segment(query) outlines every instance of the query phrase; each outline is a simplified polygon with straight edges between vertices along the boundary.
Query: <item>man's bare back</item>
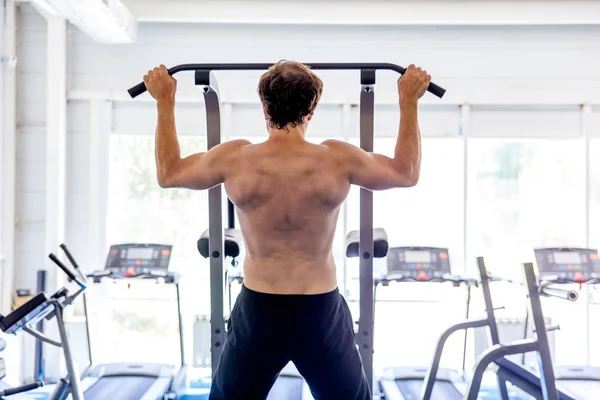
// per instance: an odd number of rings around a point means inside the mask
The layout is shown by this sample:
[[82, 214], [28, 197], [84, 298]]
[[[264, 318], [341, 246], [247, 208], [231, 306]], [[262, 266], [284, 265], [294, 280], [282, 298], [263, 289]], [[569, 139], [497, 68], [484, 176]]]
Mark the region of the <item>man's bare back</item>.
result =
[[249, 288], [260, 292], [288, 294], [292, 293], [303, 294], [324, 293], [337, 288], [335, 263], [332, 254], [332, 247], [339, 210], [348, 193], [350, 186], [349, 178], [341, 171], [328, 147], [307, 142], [300, 135], [291, 133], [272, 137], [264, 143], [244, 146], [239, 151], [239, 157], [229, 179], [225, 179], [225, 187], [229, 197], [236, 206], [247, 252], [244, 264], [244, 284]]
[[[181, 158], [177, 139], [174, 114], [176, 83], [163, 65], [151, 72], [143, 79], [150, 93], [158, 102], [158, 121], [156, 144], [157, 176], [161, 187], [181, 187], [193, 189], [207, 189], [222, 183], [237, 209], [247, 252], [244, 262], [244, 285], [259, 292], [279, 294], [308, 294], [325, 293], [337, 287], [332, 247], [339, 210], [352, 184], [375, 190], [414, 186], [418, 180], [420, 165], [420, 135], [417, 117], [417, 103], [430, 82], [430, 75], [411, 65], [398, 85], [402, 115], [394, 158], [367, 152], [345, 142], [329, 140], [318, 146], [305, 140], [305, 134], [320, 95], [322, 82], [304, 66], [292, 63], [267, 83], [259, 88], [269, 137], [264, 143], [253, 145], [244, 139], [224, 143], [208, 151]], [[306, 109], [292, 110], [273, 94], [278, 87], [282, 94], [294, 90], [306, 90], [294, 102], [305, 102]], [[303, 73], [310, 78], [306, 88], [291, 87]]]

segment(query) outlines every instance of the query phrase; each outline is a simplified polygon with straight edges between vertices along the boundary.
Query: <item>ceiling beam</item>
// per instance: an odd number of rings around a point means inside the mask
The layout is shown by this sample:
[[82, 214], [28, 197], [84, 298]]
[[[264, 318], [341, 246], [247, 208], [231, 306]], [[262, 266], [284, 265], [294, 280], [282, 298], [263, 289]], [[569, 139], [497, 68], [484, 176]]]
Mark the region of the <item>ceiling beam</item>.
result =
[[361, 1], [306, 0], [301, 2], [264, 0], [210, 0], [202, 1], [180, 0], [124, 0], [125, 4], [140, 22], [177, 22], [249, 24], [295, 24], [318, 25], [387, 25], [391, 26], [416, 25], [600, 25], [600, 2], [591, 0], [496, 0], [484, 1], [467, 0], [456, 2], [445, 0], [429, 0], [389, 1], [383, 0]]

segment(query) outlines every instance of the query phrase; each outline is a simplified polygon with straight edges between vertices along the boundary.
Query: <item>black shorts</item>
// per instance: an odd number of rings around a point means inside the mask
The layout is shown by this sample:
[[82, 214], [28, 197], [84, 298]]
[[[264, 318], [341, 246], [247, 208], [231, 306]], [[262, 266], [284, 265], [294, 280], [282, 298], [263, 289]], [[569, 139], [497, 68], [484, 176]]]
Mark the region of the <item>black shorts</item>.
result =
[[244, 286], [236, 301], [229, 322], [229, 330], [218, 367], [214, 373], [210, 396], [210, 400], [265, 399], [282, 369], [289, 361], [293, 362], [308, 384], [315, 400], [371, 400], [371, 394], [355, 342], [354, 324], [347, 303], [337, 289], [329, 293], [314, 295], [280, 295], [255, 292]]

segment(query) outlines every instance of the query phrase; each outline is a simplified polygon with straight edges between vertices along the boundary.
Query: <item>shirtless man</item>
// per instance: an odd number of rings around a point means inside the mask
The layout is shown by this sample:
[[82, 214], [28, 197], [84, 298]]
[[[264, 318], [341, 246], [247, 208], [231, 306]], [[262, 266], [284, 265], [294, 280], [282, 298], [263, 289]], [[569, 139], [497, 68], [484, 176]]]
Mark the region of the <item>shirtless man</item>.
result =
[[342, 141], [328, 140], [319, 145], [306, 142], [305, 134], [322, 92], [322, 80], [303, 64], [286, 60], [274, 65], [261, 77], [258, 90], [269, 136], [265, 142], [253, 145], [248, 140], [235, 140], [218, 145], [209, 151], [181, 158], [174, 117], [176, 82], [163, 65], [149, 72], [143, 79], [148, 91], [157, 102], [156, 161], [158, 184], [164, 188], [184, 188], [204, 190], [224, 182], [227, 194], [236, 207], [246, 248], [243, 288], [232, 311], [227, 339], [212, 384], [210, 399], [265, 399], [283, 366], [292, 360], [307, 382], [315, 399], [347, 400], [372, 398], [355, 343], [354, 325], [349, 308], [337, 288], [332, 245], [340, 207], [346, 198], [351, 184], [374, 190], [414, 186], [419, 179], [421, 155], [417, 104], [429, 85], [430, 75], [411, 64], [398, 82], [401, 117], [394, 158], [373, 154]]

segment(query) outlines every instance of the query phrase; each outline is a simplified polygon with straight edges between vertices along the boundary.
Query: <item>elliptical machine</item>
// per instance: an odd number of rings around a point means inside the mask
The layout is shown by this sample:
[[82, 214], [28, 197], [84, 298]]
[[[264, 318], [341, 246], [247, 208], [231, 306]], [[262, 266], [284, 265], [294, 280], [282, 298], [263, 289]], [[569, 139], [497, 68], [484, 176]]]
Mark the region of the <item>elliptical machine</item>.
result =
[[[70, 343], [63, 318], [63, 310], [72, 304], [86, 289], [85, 278], [78, 268], [66, 246], [61, 243], [61, 248], [74, 267], [77, 276], [53, 254], [48, 255], [50, 259], [67, 275], [70, 281], [76, 283], [79, 288], [74, 294], [70, 295], [66, 286], [60, 289], [50, 297], [44, 292], [39, 293], [27, 302], [6, 316], [0, 316], [0, 329], [7, 334], [16, 334], [23, 331], [48, 344], [62, 348], [68, 375], [60, 380], [49, 400], [62, 400], [70, 393], [73, 400], [84, 400], [79, 374], [73, 360]], [[49, 320], [55, 317], [61, 341], [56, 341], [46, 336], [34, 328], [38, 322], [44, 319]], [[19, 393], [37, 388], [41, 386], [39, 382], [19, 388], [10, 389], [0, 392], [0, 397]], [[17, 389], [24, 389], [16, 392]]]

